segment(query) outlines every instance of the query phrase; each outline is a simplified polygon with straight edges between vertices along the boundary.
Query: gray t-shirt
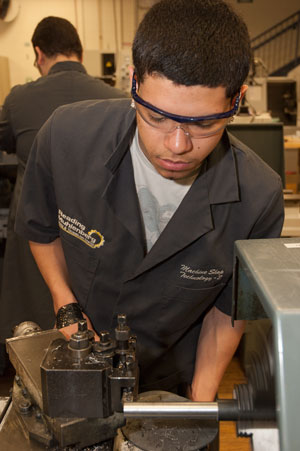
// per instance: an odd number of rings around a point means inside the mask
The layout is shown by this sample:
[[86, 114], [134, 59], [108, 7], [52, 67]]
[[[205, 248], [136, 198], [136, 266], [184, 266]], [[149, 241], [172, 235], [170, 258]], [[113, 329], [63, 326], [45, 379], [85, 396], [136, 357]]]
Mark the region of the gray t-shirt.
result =
[[133, 165], [135, 183], [141, 210], [148, 253], [162, 232], [173, 215], [191, 186], [196, 176], [194, 175], [188, 178], [176, 181], [165, 178], [158, 173], [140, 148], [138, 136], [138, 130], [136, 132], [130, 148]]

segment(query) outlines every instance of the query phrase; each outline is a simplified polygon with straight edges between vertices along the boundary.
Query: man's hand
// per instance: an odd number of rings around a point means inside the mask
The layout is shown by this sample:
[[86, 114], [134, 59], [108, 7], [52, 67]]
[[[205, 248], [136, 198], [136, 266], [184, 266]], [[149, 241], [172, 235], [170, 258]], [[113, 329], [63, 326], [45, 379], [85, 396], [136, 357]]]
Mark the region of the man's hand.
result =
[[188, 391], [187, 395], [191, 400], [203, 402], [210, 401], [214, 401], [219, 385], [224, 373], [234, 354], [245, 328], [245, 321], [235, 321], [233, 328], [231, 322], [231, 317], [223, 313], [214, 306], [205, 316], [199, 338], [197, 350], [196, 362], [192, 384]]
[[[77, 322], [75, 323], [60, 329], [59, 330], [65, 337], [68, 340], [70, 340], [71, 335], [76, 332], [77, 332], [78, 328], [78, 324]], [[87, 322], [88, 329], [93, 331], [95, 335], [94, 334], [95, 341], [99, 341], [99, 337], [94, 330], [90, 321], [88, 317], [83, 313], [84, 318], [88, 321]]]
[[[77, 301], [72, 291], [67, 267], [61, 241], [62, 239], [58, 238], [50, 243], [44, 244], [32, 242], [29, 242], [30, 248], [41, 273], [51, 293], [53, 300], [55, 314], [57, 314], [58, 310], [67, 303], [77, 302]], [[78, 328], [78, 324], [77, 322], [66, 327], [59, 329], [68, 341], [73, 333], [77, 332]], [[92, 324], [88, 317], [83, 312], [83, 315], [87, 322], [88, 329], [94, 331]], [[99, 336], [95, 333], [95, 340], [99, 341]]]
[[188, 385], [186, 393], [186, 398], [191, 399], [189, 400], [193, 400], [192, 396], [191, 387], [192, 386]]

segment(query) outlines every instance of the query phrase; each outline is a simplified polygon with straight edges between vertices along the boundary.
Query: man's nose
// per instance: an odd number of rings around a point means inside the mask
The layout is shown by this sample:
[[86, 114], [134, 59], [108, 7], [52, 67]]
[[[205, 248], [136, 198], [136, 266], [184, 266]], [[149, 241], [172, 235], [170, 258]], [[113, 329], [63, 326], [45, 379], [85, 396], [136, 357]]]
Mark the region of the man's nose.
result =
[[175, 129], [171, 132], [165, 135], [165, 145], [172, 153], [177, 154], [182, 154], [191, 151], [193, 146], [192, 141], [188, 133], [178, 124]]

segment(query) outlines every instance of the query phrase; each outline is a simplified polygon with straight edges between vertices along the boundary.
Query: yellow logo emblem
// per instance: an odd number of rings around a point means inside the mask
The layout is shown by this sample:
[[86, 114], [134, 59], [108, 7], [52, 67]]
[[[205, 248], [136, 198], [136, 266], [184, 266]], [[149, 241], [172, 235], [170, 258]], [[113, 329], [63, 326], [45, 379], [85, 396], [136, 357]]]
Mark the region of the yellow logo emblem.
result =
[[75, 218], [69, 216], [64, 213], [60, 210], [58, 212], [58, 221], [59, 227], [67, 233], [79, 239], [87, 245], [92, 248], [99, 248], [104, 245], [105, 241], [104, 237], [101, 233], [94, 229], [87, 232], [86, 230], [86, 226], [84, 225]]
[[104, 237], [101, 233], [94, 229], [88, 232], [88, 235], [96, 239], [96, 241], [94, 242], [92, 247], [97, 248], [98, 248], [104, 245], [105, 241]]

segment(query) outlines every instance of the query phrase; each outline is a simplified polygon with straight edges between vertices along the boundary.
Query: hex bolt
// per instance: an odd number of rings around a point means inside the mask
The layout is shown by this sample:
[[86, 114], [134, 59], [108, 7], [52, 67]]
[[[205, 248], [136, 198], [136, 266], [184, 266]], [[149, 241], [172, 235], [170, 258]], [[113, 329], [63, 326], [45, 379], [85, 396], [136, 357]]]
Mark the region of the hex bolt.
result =
[[81, 332], [87, 331], [88, 327], [87, 329], [87, 323], [86, 319], [83, 319], [79, 321], [78, 324], [78, 331]]
[[111, 340], [110, 339], [110, 335], [108, 331], [101, 331], [99, 335], [100, 340], [100, 344], [103, 346], [107, 346], [109, 345]]
[[85, 336], [84, 334], [80, 336], [76, 334], [73, 334], [70, 339], [69, 345], [69, 349], [79, 350], [86, 349], [88, 348], [90, 344], [89, 339], [87, 335]]
[[86, 319], [83, 319], [78, 322], [78, 330], [74, 333], [71, 335], [69, 343], [69, 348], [72, 349], [78, 350], [88, 348], [89, 344], [89, 340], [90, 336], [88, 332]]
[[[115, 330], [115, 337], [119, 344], [119, 346], [123, 349], [128, 348], [128, 340], [130, 336], [130, 328], [127, 326], [126, 321], [126, 315], [124, 314], [119, 314], [117, 318], [118, 320], [118, 325]], [[119, 343], [123, 342], [122, 343], [122, 344]]]
[[117, 318], [118, 322], [119, 329], [123, 330], [126, 325], [126, 315], [124, 314], [119, 314]]

